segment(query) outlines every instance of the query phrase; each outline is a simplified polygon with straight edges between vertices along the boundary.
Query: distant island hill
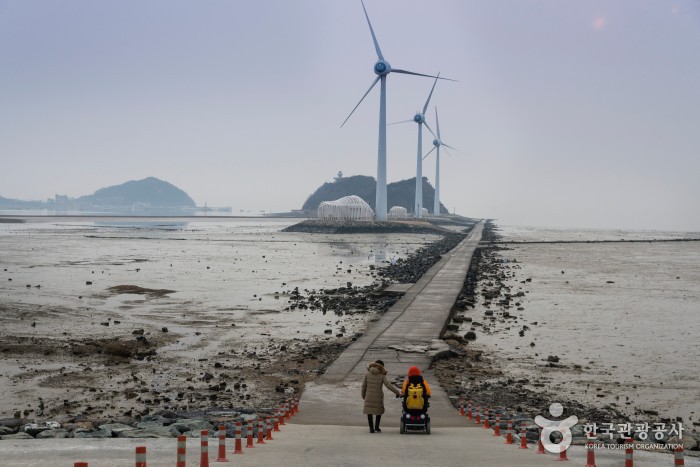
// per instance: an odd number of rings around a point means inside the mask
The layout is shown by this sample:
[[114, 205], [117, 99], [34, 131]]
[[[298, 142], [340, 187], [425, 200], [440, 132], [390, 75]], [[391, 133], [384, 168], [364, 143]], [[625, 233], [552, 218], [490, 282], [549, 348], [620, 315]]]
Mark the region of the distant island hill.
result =
[[[0, 197], [0, 210], [41, 210], [60, 213], [67, 212], [127, 215], [193, 215], [203, 212], [211, 212], [215, 215], [230, 215], [232, 207], [198, 207], [195, 202], [186, 192], [167, 182], [154, 177], [149, 177], [141, 180], [128, 181], [122, 184], [99, 189], [92, 194], [73, 198], [63, 195], [57, 195], [44, 201], [29, 201]], [[374, 209], [376, 185], [375, 179], [369, 176], [359, 175], [344, 177], [340, 171], [333, 181], [324, 183], [309, 196], [300, 209], [278, 215], [306, 217], [314, 217], [320, 203], [354, 195], [360, 197]], [[388, 184], [388, 207], [399, 206], [405, 208], [412, 213], [415, 195], [415, 178], [411, 178]], [[435, 190], [424, 176], [423, 181], [423, 206], [432, 206]], [[449, 213], [441, 203], [441, 213]]]
[[[331, 201], [353, 195], [358, 196], [368, 203], [373, 210], [375, 209], [376, 179], [369, 176], [358, 175], [345, 177], [340, 171], [332, 182], [324, 183], [308, 198], [301, 208], [301, 212], [308, 214], [315, 213], [320, 203], [324, 201]], [[389, 208], [396, 206], [405, 208], [409, 213], [413, 213], [414, 209], [416, 179], [412, 178], [387, 184], [387, 204]], [[428, 181], [426, 177], [422, 179], [422, 190], [423, 198], [421, 206], [433, 206], [434, 202], [435, 189]], [[446, 208], [441, 202], [440, 209], [442, 214], [449, 214]]]
[[192, 215], [202, 211], [209, 211], [231, 213], [231, 207], [216, 208], [212, 207], [198, 207], [193, 200], [186, 192], [167, 182], [154, 177], [149, 177], [144, 179], [129, 181], [122, 184], [99, 189], [92, 194], [73, 198], [63, 195], [58, 195], [45, 201], [27, 201], [0, 197], [0, 209], [7, 210], [44, 210], [61, 213], [70, 212], [107, 214], [166, 215]]

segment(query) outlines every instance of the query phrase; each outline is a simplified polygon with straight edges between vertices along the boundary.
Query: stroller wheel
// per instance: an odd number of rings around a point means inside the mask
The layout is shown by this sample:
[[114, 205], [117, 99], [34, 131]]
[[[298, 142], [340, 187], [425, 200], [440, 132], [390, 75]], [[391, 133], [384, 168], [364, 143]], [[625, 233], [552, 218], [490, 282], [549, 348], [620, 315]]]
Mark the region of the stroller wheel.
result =
[[404, 434], [406, 430], [405, 425], [405, 423], [403, 419], [402, 419], [400, 423], [400, 434]]
[[431, 431], [430, 424], [430, 420], [426, 421], [425, 429], [425, 433], [428, 435], [430, 435]]

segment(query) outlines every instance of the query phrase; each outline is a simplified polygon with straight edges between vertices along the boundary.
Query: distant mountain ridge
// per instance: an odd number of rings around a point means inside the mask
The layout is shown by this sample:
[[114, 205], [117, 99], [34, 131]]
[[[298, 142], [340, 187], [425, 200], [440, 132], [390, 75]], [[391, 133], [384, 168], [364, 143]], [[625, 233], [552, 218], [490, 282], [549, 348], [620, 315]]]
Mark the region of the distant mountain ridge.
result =
[[[152, 177], [148, 177], [144, 179], [128, 181], [124, 183], [99, 189], [92, 194], [73, 198], [63, 195], [58, 195], [45, 201], [27, 201], [0, 197], [0, 208], [13, 209], [42, 209], [66, 211], [118, 211], [164, 211], [192, 210], [197, 208], [195, 202], [187, 193], [168, 182]], [[212, 208], [217, 210], [227, 208]]]
[[39, 209], [43, 207], [41, 201], [26, 201], [15, 199], [7, 198], [0, 196], [0, 207], [11, 209]]
[[[360, 175], [346, 177], [338, 177], [332, 182], [327, 182], [322, 185], [311, 195], [307, 199], [302, 207], [303, 211], [312, 212], [316, 210], [321, 202], [334, 200], [351, 195], [357, 195], [367, 202], [375, 210], [376, 182], [373, 177]], [[415, 194], [415, 177], [409, 179], [387, 184], [387, 209], [397, 205], [405, 208], [412, 214], [414, 210]], [[435, 192], [434, 187], [423, 176], [423, 206], [432, 212]], [[441, 213], [448, 213], [446, 207], [441, 203]]]
[[195, 201], [187, 193], [168, 182], [153, 177], [149, 177], [141, 180], [133, 180], [117, 185], [98, 189], [94, 194], [78, 197], [75, 202], [82, 204], [86, 203], [98, 206], [130, 206], [137, 202], [154, 206], [171, 207], [196, 207]]

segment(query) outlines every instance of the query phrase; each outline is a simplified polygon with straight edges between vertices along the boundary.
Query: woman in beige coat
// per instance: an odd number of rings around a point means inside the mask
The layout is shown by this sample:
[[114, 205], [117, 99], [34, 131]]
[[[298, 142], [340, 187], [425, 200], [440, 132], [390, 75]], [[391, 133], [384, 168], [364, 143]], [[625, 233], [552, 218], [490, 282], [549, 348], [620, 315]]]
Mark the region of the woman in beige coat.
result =
[[[381, 432], [380, 427], [381, 416], [385, 410], [383, 402], [384, 398], [382, 386], [385, 386], [399, 398], [400, 393], [399, 389], [392, 385], [386, 377], [387, 371], [384, 366], [384, 361], [378, 360], [368, 365], [368, 371], [365, 376], [362, 388], [362, 397], [364, 400], [364, 406], [363, 413], [367, 415], [370, 433]], [[377, 417], [373, 424], [373, 415]]]

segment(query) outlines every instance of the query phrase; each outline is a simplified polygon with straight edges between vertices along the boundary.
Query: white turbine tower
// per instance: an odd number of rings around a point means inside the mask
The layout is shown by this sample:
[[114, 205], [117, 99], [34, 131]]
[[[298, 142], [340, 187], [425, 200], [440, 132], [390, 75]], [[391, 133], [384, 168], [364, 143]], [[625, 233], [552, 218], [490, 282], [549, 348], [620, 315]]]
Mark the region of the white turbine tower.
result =
[[378, 59], [373, 68], [374, 72], [377, 76], [367, 91], [350, 113], [341, 126], [342, 127], [377, 83], [380, 82], [380, 100], [379, 123], [378, 152], [377, 177], [377, 183], [375, 203], [375, 212], [377, 221], [387, 221], [387, 199], [386, 176], [386, 78], [388, 74], [392, 72], [420, 76], [438, 78], [435, 76], [422, 74], [399, 69], [392, 68], [389, 63], [385, 60], [380, 48], [363, 2], [361, 0], [362, 6], [367, 20], [374, 44]]
[[429, 128], [425, 119], [425, 115], [436, 84], [440, 74], [438, 73], [422, 111], [416, 112], [413, 119], [395, 123], [401, 123], [414, 122], [418, 124], [418, 134], [417, 157], [416, 180], [415, 194], [414, 211], [417, 219], [422, 217], [421, 211], [424, 206], [422, 204], [423, 199], [422, 190], [422, 162], [423, 158], [422, 151], [422, 127], [424, 123]]
[[[440, 215], [440, 147], [443, 146], [458, 151], [453, 147], [448, 145], [441, 140], [437, 107], [435, 109], [437, 135], [433, 134], [434, 138], [433, 142], [434, 148], [425, 155], [423, 159], [427, 158], [435, 149], [436, 153], [436, 164], [435, 189], [433, 215], [438, 216]], [[428, 129], [432, 132], [428, 126]]]

